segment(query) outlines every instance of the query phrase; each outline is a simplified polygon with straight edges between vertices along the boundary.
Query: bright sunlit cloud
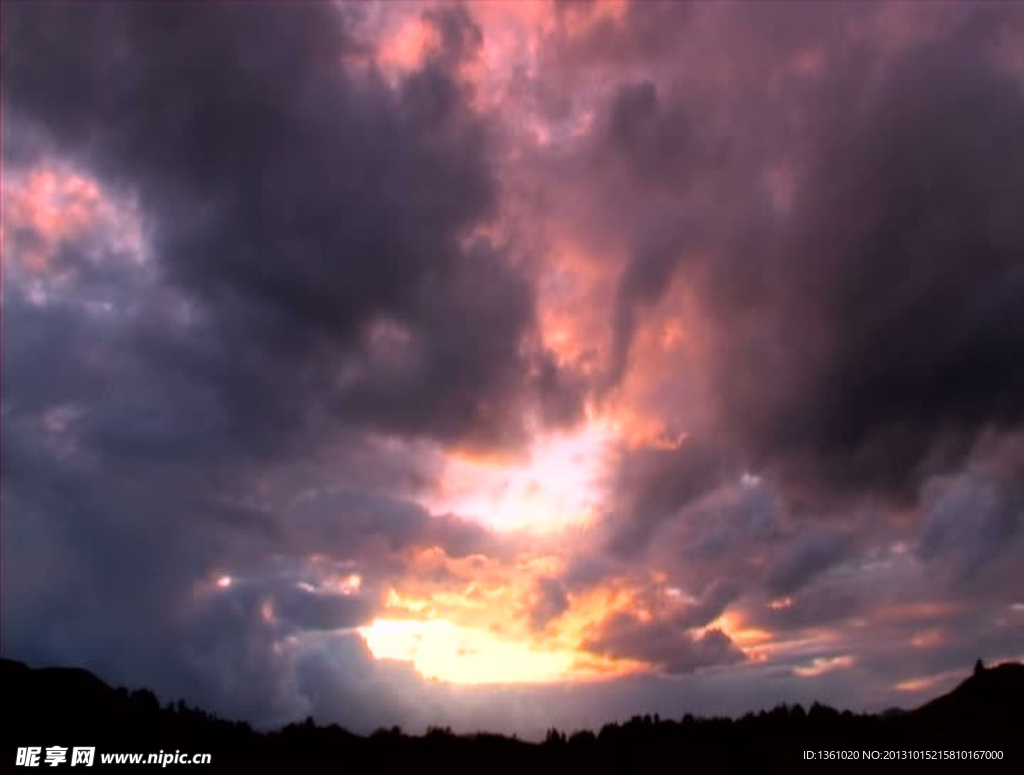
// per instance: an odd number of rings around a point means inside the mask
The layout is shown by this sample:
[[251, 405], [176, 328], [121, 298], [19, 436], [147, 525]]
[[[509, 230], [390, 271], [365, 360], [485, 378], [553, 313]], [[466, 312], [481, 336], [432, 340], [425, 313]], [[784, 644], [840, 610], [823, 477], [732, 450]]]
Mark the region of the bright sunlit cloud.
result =
[[408, 662], [425, 678], [460, 684], [531, 683], [558, 681], [570, 676], [576, 655], [568, 650], [542, 651], [518, 640], [504, 640], [484, 630], [461, 626], [440, 620], [402, 620], [376, 619], [370, 625], [359, 630], [375, 659], [390, 659]]
[[542, 531], [591, 522], [602, 500], [601, 480], [609, 462], [613, 432], [610, 426], [597, 420], [591, 420], [575, 431], [542, 435], [534, 442], [525, 460], [505, 464], [458, 455], [448, 456], [438, 492], [424, 504], [435, 513], [452, 513], [479, 520], [496, 529], [529, 528]]
[[852, 656], [845, 655], [828, 658], [822, 657], [816, 658], [808, 665], [795, 667], [793, 671], [795, 675], [805, 678], [816, 677], [825, 673], [840, 669], [851, 667], [855, 661]]

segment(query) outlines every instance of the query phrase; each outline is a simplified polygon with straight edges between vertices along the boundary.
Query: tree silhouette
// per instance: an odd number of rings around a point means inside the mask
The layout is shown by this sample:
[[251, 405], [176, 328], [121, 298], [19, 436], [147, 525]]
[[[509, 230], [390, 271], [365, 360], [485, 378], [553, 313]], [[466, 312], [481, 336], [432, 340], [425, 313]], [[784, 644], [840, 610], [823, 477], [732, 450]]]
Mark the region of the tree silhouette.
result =
[[[1020, 731], [1024, 726], [1024, 664], [1009, 663], [987, 667], [978, 659], [974, 675], [952, 691], [914, 710], [868, 714], [839, 711], [815, 701], [807, 711], [801, 704], [781, 704], [736, 718], [687, 716], [674, 720], [650, 713], [603, 725], [599, 732], [549, 729], [543, 743], [534, 743], [492, 733], [456, 734], [449, 726], [431, 726], [420, 736], [407, 734], [399, 726], [387, 727], [365, 737], [347, 731], [337, 725], [320, 726], [309, 716], [276, 731], [257, 732], [247, 724], [227, 721], [181, 702], [161, 705], [151, 690], [115, 690], [84, 670], [36, 669], [0, 659], [0, 682], [9, 711], [4, 732], [6, 750], [0, 756], [15, 757], [13, 746], [66, 745], [96, 746], [97, 754], [128, 749], [211, 753], [213, 761], [202, 772], [244, 775], [277, 775], [282, 772], [356, 774], [441, 769], [448, 773], [538, 775], [578, 771], [593, 775], [667, 773], [711, 768], [742, 771], [763, 767], [789, 769], [812, 750], [837, 750], [856, 739], [861, 750], [906, 747], [940, 749], [952, 740], [965, 749], [1005, 752], [1007, 762], [1020, 750]], [[158, 765], [138, 767], [143, 771], [167, 773]]]

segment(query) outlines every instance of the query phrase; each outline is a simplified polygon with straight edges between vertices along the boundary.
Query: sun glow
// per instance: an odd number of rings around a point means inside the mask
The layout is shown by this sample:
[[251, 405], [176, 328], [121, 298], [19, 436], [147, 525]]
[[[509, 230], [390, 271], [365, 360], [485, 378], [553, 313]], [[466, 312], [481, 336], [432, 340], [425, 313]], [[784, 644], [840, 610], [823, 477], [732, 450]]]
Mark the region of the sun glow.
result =
[[441, 619], [375, 619], [371, 624], [358, 630], [374, 658], [409, 662], [424, 678], [462, 685], [522, 684], [601, 680], [649, 670], [650, 666], [635, 660], [610, 658], [578, 651], [567, 644], [549, 641], [542, 644], [529, 639], [503, 637], [488, 629], [455, 624]]
[[460, 684], [524, 683], [551, 682], [570, 677], [576, 656], [572, 651], [542, 651], [520, 641], [502, 639], [488, 631], [457, 625], [441, 620], [400, 620], [378, 619], [360, 631], [375, 659], [391, 659], [410, 662], [425, 678]]
[[[408, 662], [424, 677], [455, 684], [502, 684], [601, 680], [652, 670], [652, 665], [634, 659], [596, 654], [580, 648], [594, 624], [633, 605], [636, 591], [626, 583], [614, 582], [570, 596], [566, 609], [539, 623], [530, 615], [534, 581], [553, 571], [552, 558], [539, 557], [527, 562], [517, 562], [514, 569], [493, 569], [461, 588], [403, 593], [393, 588], [387, 595], [387, 609], [371, 623], [359, 630], [374, 658]], [[458, 563], [449, 567], [452, 573], [461, 573]]]
[[592, 419], [576, 431], [539, 435], [524, 460], [508, 463], [491, 461], [458, 454], [449, 455], [438, 493], [426, 504], [434, 512], [455, 514], [480, 520], [494, 528], [552, 530], [570, 525], [590, 523], [601, 503], [601, 480], [609, 461], [613, 432], [611, 426]]

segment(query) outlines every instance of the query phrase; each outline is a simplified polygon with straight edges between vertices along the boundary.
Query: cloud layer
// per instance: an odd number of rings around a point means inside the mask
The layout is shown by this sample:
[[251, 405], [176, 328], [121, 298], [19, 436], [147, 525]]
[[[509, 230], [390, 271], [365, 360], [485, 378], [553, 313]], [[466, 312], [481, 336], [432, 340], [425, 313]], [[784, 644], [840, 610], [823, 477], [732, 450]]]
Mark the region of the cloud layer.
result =
[[1016, 216], [1024, 194], [1024, 16], [1008, 5], [742, 5], [541, 3], [336, 6], [5, 4], [3, 14], [3, 408], [4, 654], [32, 662], [84, 664], [113, 682], [143, 685], [267, 725], [311, 714], [351, 726], [453, 724], [533, 732], [640, 712], [732, 712], [794, 699], [870, 708], [915, 701], [975, 660], [1022, 656], [1024, 651], [1024, 263], [1024, 229]]

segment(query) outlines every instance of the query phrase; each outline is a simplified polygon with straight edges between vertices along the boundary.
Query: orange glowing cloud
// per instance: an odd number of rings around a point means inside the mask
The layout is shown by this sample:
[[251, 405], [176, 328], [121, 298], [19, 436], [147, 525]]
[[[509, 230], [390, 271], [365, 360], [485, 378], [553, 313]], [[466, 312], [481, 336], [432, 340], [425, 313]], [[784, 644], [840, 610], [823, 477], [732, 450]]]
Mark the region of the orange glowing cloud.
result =
[[958, 669], [925, 676], [921, 676], [901, 681], [894, 684], [892, 688], [899, 692], [914, 693], [928, 691], [937, 692], [944, 685], [952, 685], [963, 678], [962, 670]]
[[608, 261], [617, 261], [617, 257], [589, 253], [570, 235], [557, 235], [549, 247], [544, 264], [538, 268], [537, 296], [536, 301], [543, 343], [557, 356], [560, 363], [591, 373], [595, 372], [601, 356], [606, 358], [611, 345], [607, 312], [614, 300], [615, 286], [614, 272], [608, 272]]
[[573, 650], [538, 646], [521, 640], [502, 637], [488, 630], [457, 625], [443, 620], [411, 620], [377, 619], [359, 631], [375, 659], [390, 659], [408, 662], [425, 678], [461, 685], [550, 683], [559, 681], [617, 677], [637, 669], [637, 664], [577, 653]]
[[652, 669], [642, 661], [591, 654], [580, 648], [590, 627], [616, 612], [633, 608], [638, 600], [637, 589], [627, 580], [611, 580], [599, 587], [567, 596], [566, 608], [539, 629], [532, 623], [531, 612], [536, 603], [536, 581], [556, 577], [564, 570], [564, 560], [556, 555], [526, 554], [507, 562], [479, 555], [452, 559], [437, 547], [415, 552], [405, 576], [388, 591], [385, 607], [371, 623], [359, 630], [374, 658], [407, 661], [423, 676], [457, 684], [520, 683], [604, 679]]
[[[79, 175], [48, 168], [35, 169], [22, 179], [15, 178], [3, 186], [4, 206], [2, 235], [6, 238], [12, 228], [29, 228], [42, 238], [43, 244], [18, 252], [19, 264], [30, 273], [41, 274], [49, 273], [53, 255], [60, 244], [79, 233], [98, 217], [101, 201], [100, 191], [96, 184]], [[10, 255], [6, 243], [3, 248], [5, 256]]]
[[728, 611], [709, 624], [706, 629], [719, 629], [727, 635], [738, 646], [745, 651], [752, 649], [758, 649], [770, 644], [775, 636], [769, 631], [761, 628], [751, 627], [746, 623], [742, 614], [735, 611]]
[[[35, 303], [45, 301], [52, 289], [73, 279], [74, 271], [68, 266], [55, 266], [54, 261], [62, 247], [76, 241], [87, 246], [89, 235], [102, 237], [96, 245], [111, 255], [126, 256], [139, 263], [146, 258], [146, 243], [141, 219], [134, 202], [114, 198], [94, 180], [85, 175], [52, 162], [25, 172], [16, 172], [5, 177], [2, 187], [4, 205], [0, 222], [0, 242], [6, 271], [14, 270], [27, 287], [28, 297]], [[97, 255], [87, 248], [83, 255], [87, 261], [97, 260]]]
[[904, 604], [891, 605], [880, 608], [874, 615], [878, 620], [898, 623], [909, 622], [934, 622], [950, 617], [962, 609], [962, 605], [957, 603], [931, 602], [917, 602]]
[[435, 25], [420, 16], [411, 16], [400, 21], [394, 29], [388, 32], [378, 47], [377, 56], [379, 64], [387, 71], [402, 73], [409, 72], [421, 67], [432, 53], [437, 51], [441, 44], [440, 33]]
[[406, 569], [401, 579], [395, 581], [387, 594], [385, 613], [390, 618], [444, 619], [457, 624], [498, 630], [524, 637], [529, 637], [528, 611], [536, 579], [560, 573], [563, 561], [555, 556], [539, 554], [523, 554], [507, 562], [483, 555], [450, 558], [439, 546], [412, 551], [406, 561]]

